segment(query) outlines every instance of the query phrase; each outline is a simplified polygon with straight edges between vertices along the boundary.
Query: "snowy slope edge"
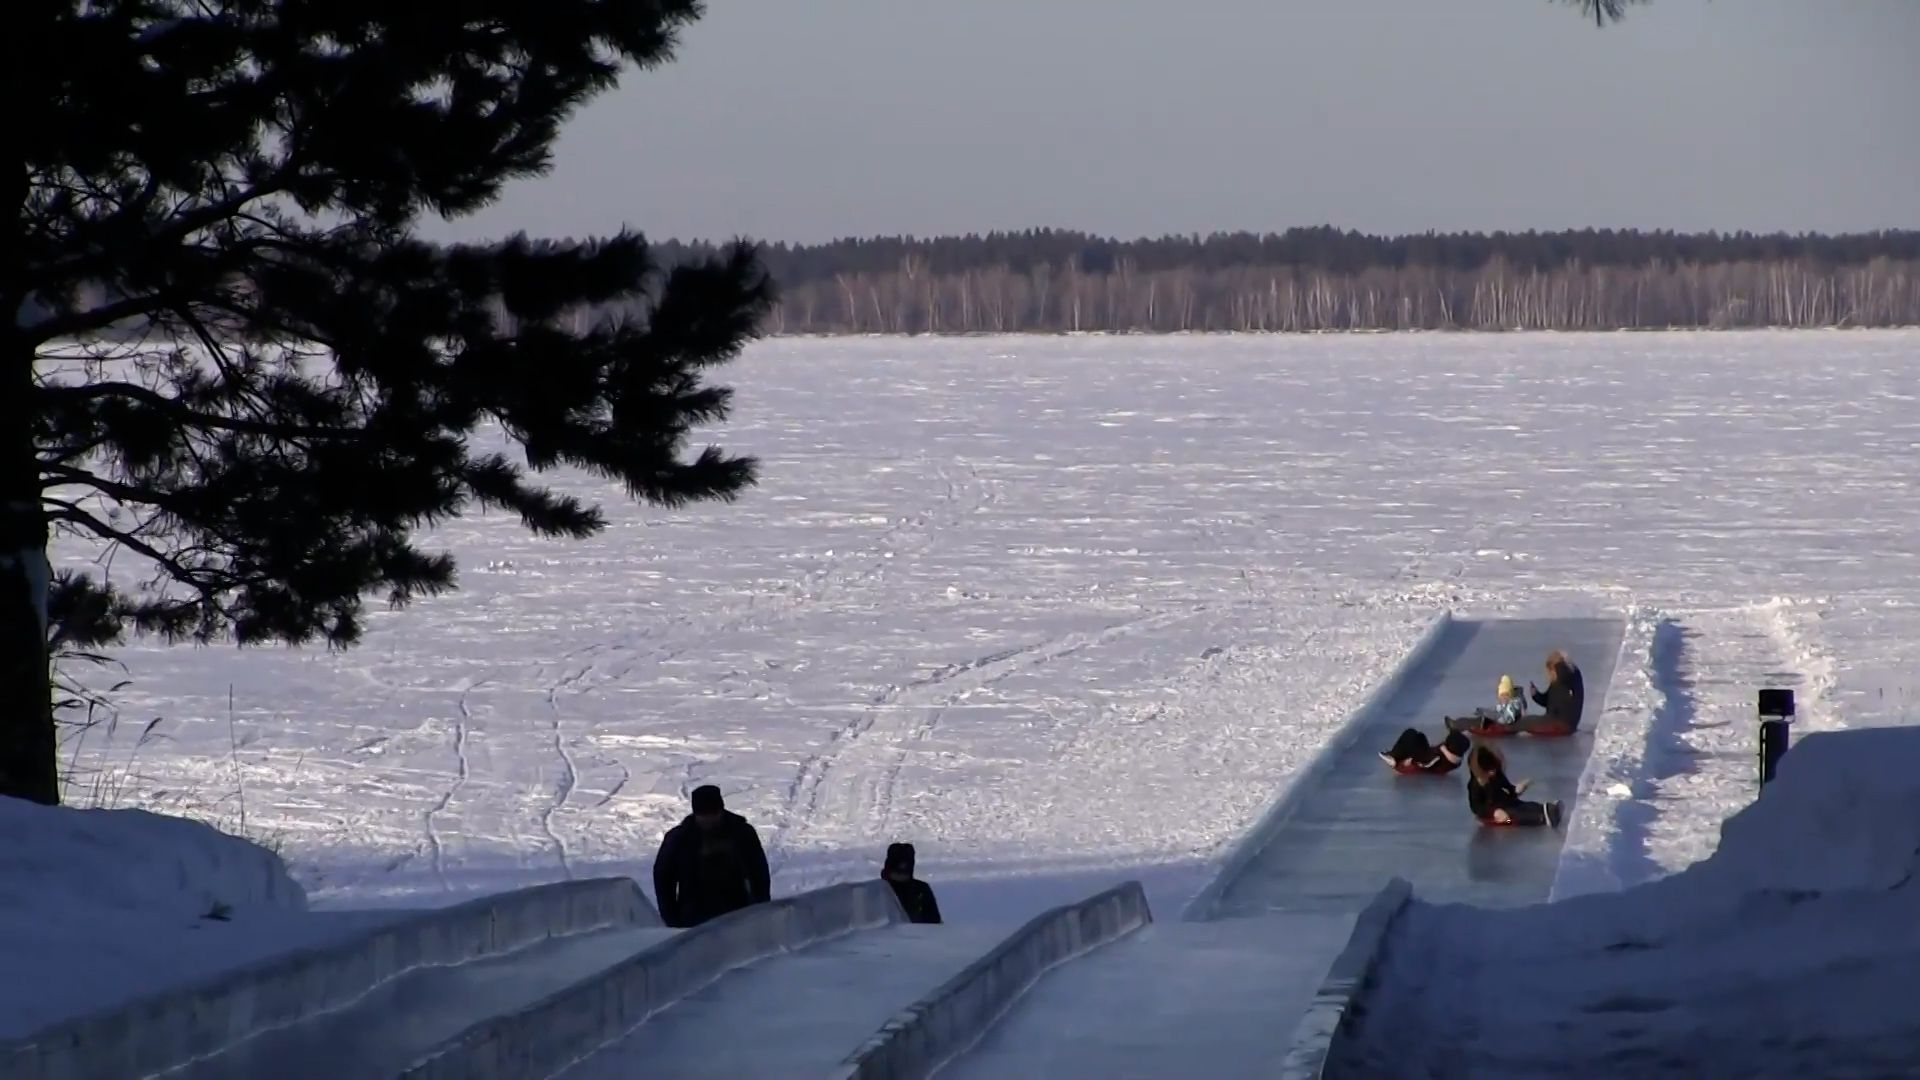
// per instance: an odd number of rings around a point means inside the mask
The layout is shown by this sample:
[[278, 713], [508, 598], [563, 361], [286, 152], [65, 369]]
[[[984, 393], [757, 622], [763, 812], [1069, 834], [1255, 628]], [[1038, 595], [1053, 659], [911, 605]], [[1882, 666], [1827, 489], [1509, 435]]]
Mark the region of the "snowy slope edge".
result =
[[1619, 891], [1625, 883], [1616, 868], [1620, 835], [1617, 821], [1622, 803], [1645, 791], [1646, 754], [1656, 711], [1662, 708], [1663, 693], [1657, 670], [1656, 647], [1662, 644], [1673, 621], [1667, 612], [1631, 605], [1612, 679], [1599, 702], [1589, 701], [1584, 729], [1591, 732], [1592, 746], [1576, 790], [1555, 876], [1548, 895], [1549, 902], [1590, 893]]
[[[659, 926], [660, 918], [632, 878], [607, 878], [540, 885], [399, 917], [382, 913], [383, 924], [363, 929], [350, 936], [276, 954], [202, 980], [48, 1027], [0, 1049], [0, 1071], [11, 1077], [74, 1080], [145, 1075], [216, 1053], [261, 1031], [286, 1025], [346, 1006], [387, 981], [419, 968], [452, 965], [513, 952], [558, 937], [567, 937], [615, 926]], [[262, 849], [254, 849], [282, 872], [278, 859]]]
[[835, 1080], [921, 1080], [964, 1052], [989, 1032], [1013, 1004], [1047, 971], [1148, 925], [1153, 920], [1142, 883], [1129, 881], [1077, 902], [1062, 905], [1041, 913], [951, 979], [889, 1020], [874, 1037], [857, 1049], [830, 1074]]
[[649, 1016], [694, 993], [730, 971], [759, 960], [851, 933], [907, 921], [890, 884], [880, 879], [832, 886], [757, 904], [720, 916], [624, 959], [525, 1008], [482, 1020], [425, 1054], [402, 1074], [402, 1080], [525, 1080], [553, 1076], [645, 1022]]
[[1387, 678], [1379, 682], [1306, 764], [1280, 787], [1252, 827], [1245, 831], [1230, 850], [1212, 881], [1187, 905], [1182, 917], [1184, 921], [1208, 921], [1214, 916], [1220, 898], [1284, 826], [1294, 810], [1294, 795], [1302, 790], [1299, 778], [1316, 775], [1363, 731], [1369, 718], [1398, 695], [1411, 674], [1429, 657], [1455, 618], [1451, 610], [1443, 610], [1434, 618]]

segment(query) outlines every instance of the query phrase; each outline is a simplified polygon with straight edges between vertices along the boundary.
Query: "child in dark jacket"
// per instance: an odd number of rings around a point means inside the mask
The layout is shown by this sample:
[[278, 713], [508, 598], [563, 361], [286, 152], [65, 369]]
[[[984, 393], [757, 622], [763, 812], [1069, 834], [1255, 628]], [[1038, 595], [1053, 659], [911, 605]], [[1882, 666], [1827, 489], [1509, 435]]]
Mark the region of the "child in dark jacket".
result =
[[914, 877], [916, 852], [912, 844], [894, 843], [888, 847], [881, 875], [890, 885], [910, 921], [916, 923], [939, 924], [942, 920], [938, 904], [930, 885]]
[[1379, 757], [1397, 772], [1408, 774], [1443, 775], [1451, 772], [1461, 764], [1471, 745], [1468, 735], [1457, 731], [1449, 732], [1439, 745], [1433, 745], [1425, 734], [1414, 728], [1406, 728], [1390, 749], [1379, 752]]
[[1466, 786], [1470, 812], [1484, 825], [1544, 826], [1558, 828], [1562, 818], [1562, 805], [1559, 801], [1544, 803], [1526, 801], [1521, 798], [1532, 781], [1522, 780], [1517, 785], [1506, 776], [1502, 756], [1492, 747], [1483, 743], [1474, 747], [1469, 755], [1469, 778]]

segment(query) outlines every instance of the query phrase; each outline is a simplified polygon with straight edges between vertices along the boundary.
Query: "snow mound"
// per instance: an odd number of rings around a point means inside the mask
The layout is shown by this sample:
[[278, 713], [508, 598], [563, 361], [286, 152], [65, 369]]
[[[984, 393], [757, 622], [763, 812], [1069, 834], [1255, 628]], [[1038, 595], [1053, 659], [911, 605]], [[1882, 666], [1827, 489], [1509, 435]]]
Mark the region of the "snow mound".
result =
[[[1419, 1075], [1512, 1077], [1898, 1075], [1920, 1041], [1920, 1016], [1911, 1009], [1910, 980], [1920, 961], [1920, 727], [1814, 733], [1792, 748], [1760, 798], [1725, 822], [1717, 852], [1682, 872], [1619, 893], [1597, 894], [1511, 911], [1419, 903], [1410, 904], [1388, 939], [1368, 1009], [1337, 1056], [1344, 1066], [1398, 1076], [1409, 1042], [1422, 1047]], [[1507, 987], [1497, 1011], [1462, 1009], [1488, 986]]]
[[1811, 734], [1789, 749], [1760, 799], [1724, 822], [1719, 850], [1692, 873], [1675, 875], [1702, 891], [1726, 894], [1762, 890], [1886, 890], [1905, 883], [1920, 867], [1920, 728], [1879, 728]]
[[87, 810], [51, 807], [0, 797], [0, 954], [9, 961], [0, 968], [0, 1039], [21, 1036], [70, 1018], [114, 1008], [150, 994], [181, 988], [279, 953], [345, 937], [395, 917], [396, 912], [309, 913], [305, 894], [275, 853], [195, 821], [136, 810]]
[[45, 920], [93, 922], [118, 912], [150, 916], [205, 916], [217, 907], [233, 911], [260, 906], [306, 910], [307, 898], [278, 856], [262, 847], [199, 822], [132, 809], [84, 810], [44, 806], [0, 797], [0, 907], [9, 926], [19, 927], [13, 916], [29, 916], [44, 928]]

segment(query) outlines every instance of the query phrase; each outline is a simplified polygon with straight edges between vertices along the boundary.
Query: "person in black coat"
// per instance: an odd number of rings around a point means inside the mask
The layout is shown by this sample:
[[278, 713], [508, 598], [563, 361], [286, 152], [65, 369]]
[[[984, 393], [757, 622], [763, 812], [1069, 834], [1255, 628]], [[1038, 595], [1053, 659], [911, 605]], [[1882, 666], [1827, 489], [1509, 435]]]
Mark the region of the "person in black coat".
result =
[[1544, 826], [1557, 828], [1561, 822], [1562, 804], [1558, 802], [1540, 803], [1521, 799], [1531, 782], [1524, 780], [1516, 784], [1507, 777], [1501, 755], [1489, 745], [1479, 744], [1469, 754], [1469, 775], [1466, 787], [1470, 812], [1485, 825]]
[[1549, 652], [1545, 665], [1550, 686], [1544, 691], [1530, 683], [1529, 689], [1535, 702], [1545, 710], [1541, 718], [1528, 718], [1521, 729], [1535, 734], [1572, 734], [1578, 730], [1584, 707], [1584, 681], [1581, 672], [1559, 649]]
[[888, 882], [909, 919], [913, 923], [940, 924], [942, 919], [938, 904], [930, 885], [914, 878], [915, 852], [913, 845], [906, 843], [892, 843], [887, 850], [881, 873], [882, 878]]
[[770, 899], [770, 870], [757, 830], [741, 816], [726, 810], [720, 788], [705, 784], [691, 792], [691, 814], [665, 834], [652, 869], [658, 910], [668, 927], [689, 928], [719, 916]]
[[1471, 745], [1468, 735], [1460, 731], [1449, 731], [1440, 744], [1432, 744], [1425, 734], [1414, 728], [1406, 728], [1400, 735], [1391, 748], [1379, 752], [1378, 756], [1398, 773], [1409, 774], [1444, 775], [1451, 772], [1462, 763]]

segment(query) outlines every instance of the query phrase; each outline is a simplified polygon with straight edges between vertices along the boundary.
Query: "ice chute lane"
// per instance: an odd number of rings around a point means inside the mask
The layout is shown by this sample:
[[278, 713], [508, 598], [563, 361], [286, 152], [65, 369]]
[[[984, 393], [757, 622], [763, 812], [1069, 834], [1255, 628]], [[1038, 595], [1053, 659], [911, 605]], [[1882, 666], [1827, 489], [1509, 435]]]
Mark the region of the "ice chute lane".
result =
[[1282, 912], [1358, 913], [1393, 876], [1405, 877], [1422, 900], [1504, 907], [1545, 901], [1554, 880], [1564, 833], [1553, 829], [1490, 829], [1477, 826], [1466, 808], [1463, 776], [1395, 776], [1375, 756], [1405, 727], [1417, 727], [1438, 739], [1443, 718], [1490, 704], [1500, 675], [1544, 684], [1543, 661], [1550, 649], [1562, 649], [1581, 670], [1586, 693], [1581, 728], [1573, 737], [1510, 737], [1498, 741], [1512, 777], [1534, 781], [1526, 797], [1562, 801], [1570, 815], [1625, 634], [1624, 619], [1452, 619], [1385, 698], [1353, 717], [1354, 730], [1335, 736], [1341, 741], [1296, 783], [1248, 839], [1249, 857], [1215, 888], [1216, 898], [1202, 918], [1231, 918]]
[[774, 955], [735, 970], [653, 1016], [631, 1032], [558, 1075], [558, 1080], [609, 1080], [668, 1075], [683, 1080], [760, 1077], [820, 1077], [903, 1008], [935, 989], [1005, 937], [1005, 928], [900, 923], [831, 938], [801, 950]]
[[166, 1074], [166, 1080], [338, 1080], [343, 1077], [391, 1078], [399, 1075], [414, 1059], [463, 1031], [478, 1018], [511, 1012], [604, 971], [619, 961], [672, 938], [679, 932], [661, 927], [633, 927], [559, 938], [509, 954], [452, 965], [420, 968], [385, 983], [347, 1007], [319, 1014], [302, 1022], [257, 1033], [221, 1053]]
[[1325, 971], [1344, 944], [1354, 921], [1351, 915], [1309, 914], [1211, 923], [1158, 922], [1057, 966], [1026, 992], [973, 1049], [937, 1072], [938, 1080], [1020, 1080], [1058, 1077], [1267, 1078], [1283, 1054], [1296, 1019], [1305, 1011]]

